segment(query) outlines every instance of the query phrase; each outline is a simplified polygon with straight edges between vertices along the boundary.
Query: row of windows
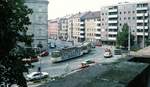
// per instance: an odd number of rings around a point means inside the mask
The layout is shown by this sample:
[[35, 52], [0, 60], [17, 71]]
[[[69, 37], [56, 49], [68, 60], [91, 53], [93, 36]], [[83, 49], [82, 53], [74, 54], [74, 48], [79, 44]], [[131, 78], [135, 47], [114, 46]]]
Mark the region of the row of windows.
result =
[[116, 37], [118, 35], [109, 34], [109, 37]]
[[[137, 29], [137, 32], [143, 32], [143, 29]], [[145, 32], [148, 32], [148, 29], [145, 29]]]
[[140, 4], [137, 4], [137, 7], [147, 7], [148, 5], [148, 3], [144, 3]]
[[134, 13], [136, 12], [134, 11], [125, 11], [123, 12], [119, 12], [120, 14], [124, 13], [124, 14], [128, 13], [129, 15], [131, 12]]
[[87, 31], [95, 31], [96, 29], [87, 28]]
[[[130, 19], [135, 20], [135, 17], [124, 17], [123, 19], [126, 20], [128, 19], [129, 21]], [[121, 19], [123, 18], [119, 18], [119, 20], [123, 20]]]
[[87, 36], [95, 36], [95, 34], [93, 33], [87, 33]]

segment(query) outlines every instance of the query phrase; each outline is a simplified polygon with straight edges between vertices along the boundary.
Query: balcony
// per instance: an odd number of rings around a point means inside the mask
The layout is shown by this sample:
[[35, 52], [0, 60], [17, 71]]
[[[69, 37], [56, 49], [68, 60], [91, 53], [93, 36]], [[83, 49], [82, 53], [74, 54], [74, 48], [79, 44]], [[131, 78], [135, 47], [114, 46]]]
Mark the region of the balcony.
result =
[[148, 10], [148, 7], [137, 7], [136, 10]]
[[108, 34], [112, 34], [117, 35], [117, 32], [108, 32]]
[[80, 24], [84, 24], [84, 22], [80, 22]]
[[117, 13], [116, 15], [108, 15], [108, 18], [117, 18], [118, 17]]
[[[143, 29], [143, 26], [137, 26], [137, 29]], [[144, 29], [148, 29], [148, 26], [145, 26]]]
[[80, 31], [80, 33], [86, 33], [84, 31]]
[[[135, 35], [142, 36], [143, 36], [143, 32], [137, 32], [137, 34]], [[148, 36], [148, 33], [145, 32], [145, 36]]]
[[83, 35], [78, 36], [81, 38], [85, 38], [85, 36]]
[[108, 37], [108, 40], [115, 41], [116, 41], [116, 37]]
[[117, 23], [117, 20], [109, 20], [108, 23]]
[[96, 31], [95, 34], [101, 34], [101, 32], [100, 31]]
[[142, 22], [148, 23], [148, 19], [144, 20], [138, 20], [137, 18], [137, 23], [144, 23]]
[[108, 12], [117, 12], [119, 10], [115, 9], [109, 9]]
[[101, 37], [100, 36], [96, 36], [95, 39], [101, 39]]
[[82, 26], [80, 26], [80, 29], [84, 29], [84, 27]]
[[117, 26], [108, 26], [109, 29], [117, 29]]
[[136, 16], [142, 16], [143, 18], [143, 14], [145, 16], [148, 16], [148, 13], [137, 13]]

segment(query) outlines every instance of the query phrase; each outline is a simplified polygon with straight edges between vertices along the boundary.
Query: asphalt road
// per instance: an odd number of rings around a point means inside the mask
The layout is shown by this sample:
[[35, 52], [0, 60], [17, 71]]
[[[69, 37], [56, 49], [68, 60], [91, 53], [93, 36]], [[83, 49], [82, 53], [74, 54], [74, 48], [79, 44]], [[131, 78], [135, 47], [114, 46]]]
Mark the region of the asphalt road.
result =
[[[33, 72], [38, 70], [38, 66], [39, 68], [41, 63], [41, 71], [43, 72], [47, 72], [49, 73], [49, 77], [52, 77], [61, 76], [69, 73], [80, 68], [82, 62], [88, 60], [93, 60], [98, 63], [104, 62], [107, 61], [107, 62], [110, 60], [103, 57], [104, 51], [105, 48], [109, 48], [113, 50], [114, 48], [110, 46], [102, 46], [104, 47], [99, 47], [93, 48], [91, 52], [80, 57], [69, 60], [64, 61], [59, 63], [52, 63], [50, 59], [51, 57], [50, 55], [46, 57], [41, 57], [40, 59], [41, 61], [31, 64], [35, 66], [34, 67], [29, 69], [29, 73]], [[58, 48], [62, 47], [66, 45], [70, 45], [72, 43], [61, 41], [58, 40], [56, 43], [57, 47]], [[116, 58], [121, 56], [114, 56], [110, 59], [114, 59]], [[49, 50], [50, 52], [54, 50], [56, 49], [51, 49]], [[37, 87], [35, 86], [30, 86], [33, 87]]]
[[[68, 60], [58, 63], [52, 63], [50, 59], [51, 57], [52, 56], [42, 57], [40, 58], [41, 62], [41, 70], [44, 72], [48, 72], [50, 77], [60, 76], [64, 74], [68, 73], [79, 68], [80, 67], [82, 62], [88, 60], [93, 60], [98, 63], [102, 62], [100, 61], [104, 61], [107, 59], [103, 57], [104, 52], [104, 48], [106, 47], [97, 47], [93, 49], [92, 50], [91, 52], [80, 57], [74, 59]], [[31, 64], [35, 66], [34, 67], [30, 69], [29, 68], [29, 72], [32, 72], [37, 71], [38, 67], [40, 67], [40, 61], [38, 62]], [[113, 57], [115, 58], [116, 56], [111, 57], [113, 58]]]

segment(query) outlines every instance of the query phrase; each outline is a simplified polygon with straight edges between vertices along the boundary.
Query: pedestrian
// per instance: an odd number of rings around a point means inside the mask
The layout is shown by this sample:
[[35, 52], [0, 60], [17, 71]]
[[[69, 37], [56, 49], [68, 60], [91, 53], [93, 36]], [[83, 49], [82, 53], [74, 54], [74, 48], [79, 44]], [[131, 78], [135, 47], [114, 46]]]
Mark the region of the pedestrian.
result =
[[41, 67], [38, 67], [38, 72], [41, 72]]

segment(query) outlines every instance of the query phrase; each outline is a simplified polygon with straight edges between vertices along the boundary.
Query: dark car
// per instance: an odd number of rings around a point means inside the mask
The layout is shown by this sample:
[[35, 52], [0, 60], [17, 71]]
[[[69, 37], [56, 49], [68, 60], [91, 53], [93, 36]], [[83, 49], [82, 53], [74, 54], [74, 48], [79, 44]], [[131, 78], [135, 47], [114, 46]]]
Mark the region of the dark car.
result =
[[49, 52], [47, 51], [43, 51], [40, 55], [42, 57], [50, 55], [49, 54]]

